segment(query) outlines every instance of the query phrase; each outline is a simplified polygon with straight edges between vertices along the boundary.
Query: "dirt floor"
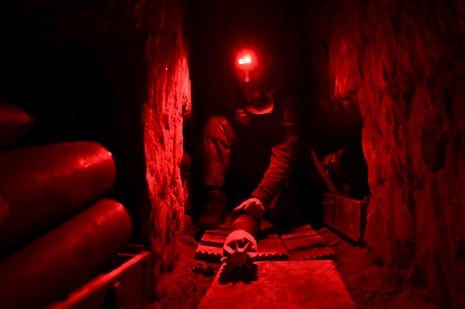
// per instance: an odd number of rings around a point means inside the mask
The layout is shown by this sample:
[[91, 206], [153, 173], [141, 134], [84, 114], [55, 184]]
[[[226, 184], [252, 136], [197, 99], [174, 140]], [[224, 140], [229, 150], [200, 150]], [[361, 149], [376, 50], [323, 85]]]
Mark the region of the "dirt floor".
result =
[[[375, 265], [370, 259], [367, 249], [352, 245], [328, 229], [320, 235], [327, 240], [336, 254], [335, 262], [342, 278], [350, 295], [358, 308], [362, 309], [369, 308], [393, 308], [398, 309], [409, 308], [438, 308], [432, 304], [424, 304], [424, 295], [422, 291], [407, 291], [400, 294], [388, 289], [383, 281], [382, 268]], [[161, 279], [165, 288], [164, 295], [156, 306], [158, 308], [196, 308], [201, 301], [214, 277], [216, 271], [220, 265], [201, 262], [194, 259], [197, 243], [192, 237], [184, 236], [179, 240], [180, 258], [176, 268]]]

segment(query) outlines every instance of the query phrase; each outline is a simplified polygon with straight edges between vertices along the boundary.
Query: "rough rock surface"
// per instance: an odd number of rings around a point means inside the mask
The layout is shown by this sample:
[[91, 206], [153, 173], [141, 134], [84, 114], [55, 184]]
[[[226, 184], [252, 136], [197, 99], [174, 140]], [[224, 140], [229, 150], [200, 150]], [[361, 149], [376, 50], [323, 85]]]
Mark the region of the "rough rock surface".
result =
[[[313, 36], [309, 39], [316, 43], [313, 54], [314, 66], [322, 78], [318, 86], [322, 98], [329, 89], [331, 103], [343, 112], [357, 106], [363, 119], [363, 147], [369, 170], [369, 182], [372, 195], [368, 211], [367, 242], [378, 262], [383, 264], [391, 285], [401, 289], [413, 286], [425, 288], [428, 298], [437, 299], [444, 308], [460, 308], [465, 306], [465, 230], [462, 223], [465, 217], [463, 184], [465, 176], [464, 157], [465, 127], [465, 99], [463, 64], [465, 60], [464, 44], [465, 26], [465, 4], [461, 1], [329, 1], [309, 8], [308, 13], [312, 18]], [[320, 104], [327, 105], [320, 98]]]

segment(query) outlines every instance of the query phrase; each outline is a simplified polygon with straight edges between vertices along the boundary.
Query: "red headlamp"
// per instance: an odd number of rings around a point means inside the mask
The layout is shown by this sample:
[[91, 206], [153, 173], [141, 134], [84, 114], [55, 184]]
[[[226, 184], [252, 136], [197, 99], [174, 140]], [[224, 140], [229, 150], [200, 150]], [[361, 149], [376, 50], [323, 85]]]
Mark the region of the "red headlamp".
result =
[[252, 63], [252, 59], [250, 55], [246, 55], [242, 56], [242, 57], [238, 59], [238, 64], [241, 65], [246, 64], [250, 64]]
[[255, 68], [257, 65], [257, 59], [256, 55], [254, 51], [249, 49], [244, 49], [239, 52], [236, 57], [236, 65], [239, 69], [248, 70]]

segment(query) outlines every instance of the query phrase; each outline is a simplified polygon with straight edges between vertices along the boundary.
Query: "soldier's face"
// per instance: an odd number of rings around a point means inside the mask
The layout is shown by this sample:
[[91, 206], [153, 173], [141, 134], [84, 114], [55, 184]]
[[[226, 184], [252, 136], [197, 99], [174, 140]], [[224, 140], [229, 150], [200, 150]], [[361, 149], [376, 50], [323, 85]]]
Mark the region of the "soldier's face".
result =
[[257, 100], [260, 99], [262, 93], [260, 87], [254, 82], [244, 82], [243, 80], [239, 80], [238, 83], [239, 83], [239, 87], [243, 94], [247, 102], [252, 103]]
[[252, 103], [258, 100], [260, 100], [263, 94], [263, 71], [258, 67], [249, 69], [245, 69], [237, 68], [236, 71], [236, 77], [239, 87], [243, 94], [247, 102]]
[[265, 69], [268, 65], [251, 49], [243, 49], [236, 56], [235, 76], [240, 90], [241, 90], [247, 102], [247, 103], [254, 104], [262, 99], [264, 93], [266, 72]]

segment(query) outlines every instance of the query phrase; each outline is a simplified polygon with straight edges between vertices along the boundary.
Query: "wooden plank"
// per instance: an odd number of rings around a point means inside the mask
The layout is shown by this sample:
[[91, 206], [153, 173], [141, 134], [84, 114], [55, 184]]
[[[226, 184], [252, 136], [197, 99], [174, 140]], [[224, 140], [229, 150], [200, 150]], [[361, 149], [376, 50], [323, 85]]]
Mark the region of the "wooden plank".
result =
[[366, 210], [368, 203], [368, 199], [362, 200], [357, 200], [329, 193], [324, 193], [322, 204], [323, 208], [323, 220], [326, 225], [330, 227], [356, 242], [363, 242], [363, 234], [366, 223]]
[[258, 250], [257, 259], [258, 261], [269, 260], [285, 260], [289, 257], [287, 251], [278, 235], [275, 233], [268, 235], [264, 239], [260, 239], [258, 243]]
[[336, 260], [336, 255], [334, 251], [330, 248], [328, 247], [320, 247], [318, 248], [312, 248], [301, 250], [294, 251], [290, 251], [288, 252], [289, 256], [289, 260]]
[[317, 235], [317, 232], [315, 230], [311, 229], [307, 230], [304, 230], [281, 235], [281, 239], [285, 241], [285, 240], [289, 240], [299, 238], [312, 236]]
[[226, 235], [216, 234], [218, 233], [213, 233], [209, 231], [206, 231], [202, 237], [200, 241], [200, 242], [202, 245], [219, 247], [223, 247], [224, 242], [227, 236], [227, 233]]
[[246, 308], [312, 308], [327, 309], [331, 308], [346, 309], [356, 309], [355, 305], [351, 298], [332, 261], [324, 260], [320, 261], [287, 261], [257, 262], [255, 272], [248, 277], [238, 281], [237, 276], [229, 275], [224, 264], [217, 274], [201, 303], [198, 308], [202, 309], [221, 308], [241, 309]]
[[221, 259], [223, 252], [223, 247], [224, 241], [229, 233], [231, 229], [221, 228], [219, 229], [214, 229], [205, 231], [196, 249], [195, 256], [194, 254], [195, 259], [207, 261], [213, 263], [219, 263]]
[[200, 243], [196, 249], [195, 255], [195, 259], [202, 260], [214, 263], [219, 263], [221, 259], [223, 252], [223, 248], [211, 246], [206, 246], [201, 244]]
[[308, 260], [331, 259], [335, 259], [336, 257], [334, 252], [328, 245], [327, 241], [319, 235], [323, 233], [327, 232], [327, 228], [322, 228], [317, 231], [315, 231], [310, 225], [306, 224], [305, 225], [295, 228], [288, 232], [280, 236], [286, 249], [287, 249], [289, 260]]
[[287, 249], [289, 251], [293, 251], [305, 249], [309, 248], [322, 247], [327, 246], [327, 242], [322, 237], [317, 234], [314, 234], [316, 235], [300, 238], [299, 238], [284, 240], [284, 245]]

